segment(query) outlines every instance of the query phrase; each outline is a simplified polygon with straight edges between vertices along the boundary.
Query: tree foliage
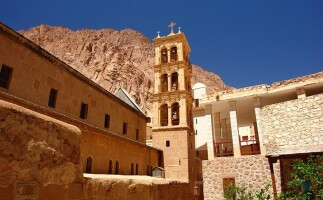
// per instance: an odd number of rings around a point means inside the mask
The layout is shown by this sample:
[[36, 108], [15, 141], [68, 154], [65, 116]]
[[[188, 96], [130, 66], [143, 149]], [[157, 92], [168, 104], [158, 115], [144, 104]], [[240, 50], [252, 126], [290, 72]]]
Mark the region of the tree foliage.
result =
[[291, 175], [291, 181], [288, 182], [288, 189], [289, 191], [282, 195], [284, 199], [307, 200], [323, 200], [323, 155], [312, 156], [312, 155], [305, 160], [298, 160], [294, 162], [293, 167], [294, 172]]

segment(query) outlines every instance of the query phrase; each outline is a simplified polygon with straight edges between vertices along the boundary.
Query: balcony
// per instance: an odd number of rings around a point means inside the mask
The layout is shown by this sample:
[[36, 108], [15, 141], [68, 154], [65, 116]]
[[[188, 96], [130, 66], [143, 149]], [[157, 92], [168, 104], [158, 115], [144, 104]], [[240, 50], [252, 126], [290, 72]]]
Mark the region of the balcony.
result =
[[224, 140], [226, 141], [216, 142], [214, 144], [214, 156], [217, 157], [227, 157], [235, 155], [233, 153], [233, 147], [232, 140]]
[[259, 144], [256, 139], [250, 140], [243, 140], [241, 141], [239, 136], [240, 147], [241, 155], [253, 155], [260, 154], [260, 149]]

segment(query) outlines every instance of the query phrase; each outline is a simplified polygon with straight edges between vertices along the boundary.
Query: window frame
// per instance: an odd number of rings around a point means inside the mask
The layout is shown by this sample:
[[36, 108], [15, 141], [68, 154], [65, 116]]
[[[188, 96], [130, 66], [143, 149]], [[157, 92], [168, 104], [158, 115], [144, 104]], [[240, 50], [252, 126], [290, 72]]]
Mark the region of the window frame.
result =
[[111, 121], [110, 117], [111, 118], [109, 114], [105, 114], [104, 127], [106, 128], [110, 128], [110, 119]]
[[128, 130], [128, 123], [124, 122], [123, 123], [123, 127], [122, 134], [125, 135], [127, 134]]
[[58, 92], [59, 91], [53, 88], [50, 89], [50, 90], [48, 102], [48, 106], [52, 108], [55, 108], [56, 106]]
[[80, 118], [85, 120], [86, 118], [87, 120], [88, 114], [88, 104], [87, 104], [83, 102], [81, 103]]
[[[8, 66], [9, 65], [2, 64], [0, 70], [0, 88], [3, 88], [8, 90], [10, 85], [13, 73], [13, 68]], [[5, 78], [7, 79], [5, 80], [3, 80], [1, 79], [4, 74], [3, 69], [8, 69], [9, 71], [9, 72]], [[6, 84], [4, 85], [1, 84]]]
[[136, 140], [139, 140], [139, 129], [136, 129]]

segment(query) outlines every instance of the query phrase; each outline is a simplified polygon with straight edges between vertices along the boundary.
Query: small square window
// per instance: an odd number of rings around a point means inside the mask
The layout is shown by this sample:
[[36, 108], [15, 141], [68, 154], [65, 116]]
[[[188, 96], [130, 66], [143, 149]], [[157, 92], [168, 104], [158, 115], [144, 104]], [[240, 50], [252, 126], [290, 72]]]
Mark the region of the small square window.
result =
[[123, 134], [127, 134], [128, 124], [129, 123], [123, 123]]
[[198, 120], [196, 118], [196, 124], [198, 124]]
[[199, 134], [198, 133], [197, 129], [196, 131], [195, 129], [195, 135]]
[[139, 140], [139, 129], [136, 129], [136, 140]]
[[105, 118], [104, 125], [105, 128], [109, 128], [110, 124], [110, 115], [109, 114], [105, 114]]
[[2, 65], [0, 72], [0, 87], [7, 89], [9, 88], [10, 81], [12, 74], [13, 69], [5, 65]]
[[82, 102], [81, 106], [80, 117], [80, 118], [85, 119], [87, 118], [88, 110], [88, 104], [86, 104]]
[[170, 141], [168, 140], [166, 140], [166, 147], [170, 147]]
[[58, 91], [55, 89], [51, 88], [49, 96], [48, 106], [54, 108], [55, 108], [56, 104], [57, 95]]

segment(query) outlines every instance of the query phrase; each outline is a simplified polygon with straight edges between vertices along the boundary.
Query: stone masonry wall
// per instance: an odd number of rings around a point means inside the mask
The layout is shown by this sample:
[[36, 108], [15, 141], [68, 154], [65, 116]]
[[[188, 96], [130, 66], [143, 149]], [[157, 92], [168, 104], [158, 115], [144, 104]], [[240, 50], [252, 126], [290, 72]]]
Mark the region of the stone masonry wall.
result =
[[299, 147], [317, 145], [323, 145], [323, 94], [319, 94], [304, 98], [298, 99], [276, 104], [265, 106], [261, 109], [260, 116], [260, 126], [263, 134], [264, 144], [268, 153], [280, 149], [294, 147]]
[[[263, 156], [259, 155], [252, 156], [244, 156], [240, 158], [226, 157], [220, 157], [213, 160], [202, 161], [203, 175], [203, 180], [204, 184], [203, 188], [204, 192], [204, 200], [212, 200], [216, 199], [219, 200], [224, 199], [223, 186], [223, 178], [235, 178], [235, 184], [238, 186], [242, 186], [246, 187], [248, 191], [258, 191], [263, 188], [268, 184], [272, 185], [271, 184], [271, 177], [268, 159]], [[274, 164], [274, 168], [276, 177], [276, 183], [278, 192], [280, 192], [280, 173], [279, 162]], [[270, 191], [272, 194], [272, 187], [270, 187]]]
[[0, 100], [0, 189], [1, 199], [23, 199], [37, 196], [41, 199], [51, 199], [47, 197], [51, 192], [54, 195], [61, 195], [60, 197], [56, 196], [56, 199], [71, 199], [75, 192], [73, 191], [81, 189], [82, 175], [80, 157], [80, 138], [81, 134], [80, 130], [76, 127], [10, 103]]

